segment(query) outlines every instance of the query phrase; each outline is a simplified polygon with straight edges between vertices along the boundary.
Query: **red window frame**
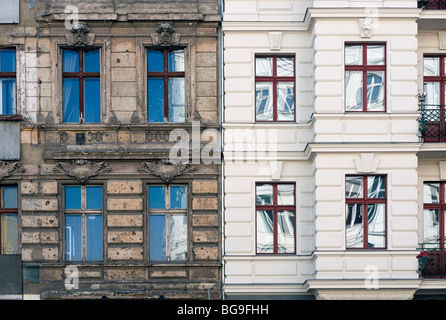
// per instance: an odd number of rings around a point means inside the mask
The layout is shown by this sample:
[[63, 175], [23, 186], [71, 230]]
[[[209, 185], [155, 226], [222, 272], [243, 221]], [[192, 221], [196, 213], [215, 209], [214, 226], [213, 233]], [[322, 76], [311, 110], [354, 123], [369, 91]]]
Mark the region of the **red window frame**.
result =
[[423, 83], [426, 82], [436, 82], [440, 83], [440, 89], [439, 93], [440, 99], [440, 103], [439, 107], [444, 110], [446, 101], [445, 100], [445, 94], [446, 76], [445, 71], [446, 73], [445, 66], [445, 55], [424, 55], [423, 58], [439, 58], [439, 76], [423, 76]]
[[[367, 43], [359, 42], [346, 42], [344, 48], [347, 46], [362, 46], [362, 65], [348, 65], [344, 61], [345, 72], [350, 71], [362, 71], [362, 91], [363, 111], [347, 110], [345, 112], [376, 112], [381, 113], [386, 112], [387, 108], [386, 100], [387, 98], [387, 78], [386, 74], [387, 64], [387, 50], [386, 43], [380, 42], [365, 42]], [[374, 111], [368, 110], [367, 97], [367, 71], [384, 71], [384, 110]], [[370, 44], [370, 46], [381, 45], [384, 47], [384, 65], [367, 65], [367, 48]]]
[[[288, 123], [296, 121], [296, 80], [295, 82], [296, 74], [296, 60], [295, 55], [290, 54], [288, 55], [284, 55], [256, 54], [255, 59], [259, 58], [263, 58], [270, 57], [273, 59], [273, 76], [257, 76], [256, 60], [254, 64], [255, 68], [254, 72], [255, 76], [255, 87], [258, 82], [271, 82], [273, 85], [272, 93], [273, 97], [273, 120], [257, 120], [256, 105], [254, 111], [255, 121], [258, 122], [288, 122]], [[294, 118], [291, 120], [278, 120], [277, 107], [277, 84], [280, 82], [293, 82], [294, 86], [293, 98], [294, 112]], [[293, 76], [277, 76], [277, 58], [293, 58]]]
[[[0, 216], [3, 214], [17, 214], [18, 216], [18, 202], [17, 204], [17, 208], [3, 208], [3, 201], [2, 197], [3, 193], [3, 187], [16, 187], [17, 189], [17, 185], [3, 185], [1, 186], [0, 187]], [[0, 221], [0, 254], [3, 254], [2, 250], [2, 246], [1, 239], [2, 241], [1, 233], [2, 229], [1, 224], [1, 218]]]
[[[363, 217], [362, 221], [363, 229], [363, 247], [347, 247], [347, 232], [345, 235], [346, 239], [346, 248], [349, 250], [361, 249], [365, 249], [382, 250], [387, 248], [387, 175], [357, 175], [353, 174], [351, 175], [347, 175], [346, 178], [351, 177], [362, 177], [362, 182], [363, 198], [349, 198], [345, 197], [346, 207], [347, 211], [347, 204], [361, 204], [363, 207]], [[384, 216], [385, 230], [384, 247], [376, 247], [376, 248], [368, 246], [368, 204], [384, 204], [385, 208]], [[384, 198], [368, 198], [368, 177], [384, 177], [385, 194]]]
[[79, 80], [79, 123], [84, 123], [85, 115], [84, 92], [84, 82], [83, 80], [87, 78], [92, 79], [96, 79], [96, 78], [100, 79], [100, 72], [84, 72], [84, 52], [92, 50], [98, 50], [98, 48], [85, 49], [79, 48], [63, 48], [62, 51], [67, 50], [73, 51], [78, 53], [79, 57], [79, 72], [63, 72], [62, 78], [66, 78], [77, 79]]
[[147, 50], [151, 50], [163, 52], [163, 72], [157, 71], [147, 71], [147, 78], [162, 78], [164, 83], [164, 94], [163, 92], [164, 100], [164, 117], [165, 121], [169, 121], [169, 89], [168, 82], [170, 78], [185, 78], [185, 71], [169, 71], [169, 59], [168, 52], [179, 50], [186, 49], [182, 47], [166, 48], [148, 47]]
[[423, 185], [427, 183], [439, 183], [439, 203], [423, 203], [423, 210], [428, 209], [435, 210], [437, 209], [439, 213], [439, 245], [440, 249], [445, 249], [445, 220], [446, 202], [445, 198], [446, 186], [446, 182], [432, 181], [425, 181]]
[[[257, 199], [257, 186], [265, 184], [272, 185], [273, 187], [273, 205], [258, 205], [256, 202], [256, 250], [256, 254], [266, 255], [273, 254], [282, 254], [280, 255], [295, 254], [296, 252], [296, 187], [294, 182], [279, 182], [275, 183], [269, 182], [257, 182], [255, 186], [256, 190], [255, 198]], [[290, 211], [294, 212], [294, 248], [293, 252], [281, 253], [278, 252], [278, 240], [277, 215], [278, 211]], [[259, 210], [269, 211], [273, 211], [273, 252], [269, 253], [257, 252], [257, 228], [258, 212]], [[293, 185], [293, 191], [294, 205], [278, 205], [277, 196], [277, 186], [281, 184]]]

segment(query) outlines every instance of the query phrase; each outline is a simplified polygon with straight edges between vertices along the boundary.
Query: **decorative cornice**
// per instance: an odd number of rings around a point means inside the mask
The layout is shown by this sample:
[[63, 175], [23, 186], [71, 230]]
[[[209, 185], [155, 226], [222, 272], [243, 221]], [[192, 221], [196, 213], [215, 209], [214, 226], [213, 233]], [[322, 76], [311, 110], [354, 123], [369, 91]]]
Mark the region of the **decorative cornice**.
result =
[[22, 167], [22, 165], [18, 162], [12, 162], [0, 161], [0, 181], [12, 175], [13, 173], [18, 172], [24, 172], [27, 170], [26, 169]]
[[111, 168], [108, 166], [107, 162], [92, 162], [87, 160], [79, 159], [77, 160], [73, 160], [68, 163], [58, 162], [53, 170], [55, 173], [59, 172], [63, 172], [69, 176], [76, 178], [79, 182], [84, 183], [90, 178], [99, 174], [103, 172], [110, 172]]
[[138, 171], [142, 173], [147, 172], [159, 177], [166, 182], [170, 182], [172, 180], [176, 177], [181, 175], [185, 173], [190, 173], [195, 171], [197, 169], [189, 164], [183, 164], [179, 163], [175, 164], [168, 160], [160, 160], [162, 161], [146, 162], [142, 162], [140, 168], [139, 166]]

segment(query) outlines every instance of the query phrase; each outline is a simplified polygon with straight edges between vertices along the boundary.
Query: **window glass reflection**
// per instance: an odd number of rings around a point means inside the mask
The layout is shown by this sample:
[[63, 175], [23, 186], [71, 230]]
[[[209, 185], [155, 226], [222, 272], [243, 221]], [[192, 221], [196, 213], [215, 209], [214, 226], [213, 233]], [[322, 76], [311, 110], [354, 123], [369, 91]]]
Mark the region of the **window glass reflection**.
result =
[[86, 208], [89, 209], [102, 209], [102, 186], [87, 186], [86, 189]]
[[1, 196], [2, 201], [1, 206], [1, 208], [8, 209], [16, 209], [18, 205], [17, 194], [18, 193], [17, 186], [5, 186], [1, 188], [2, 195]]
[[371, 72], [367, 72], [367, 111], [385, 111], [384, 102], [385, 91], [384, 82], [384, 71], [375, 71]]
[[273, 58], [271, 57], [256, 57], [256, 76], [272, 76], [273, 74]]
[[81, 197], [82, 192], [80, 186], [65, 186], [65, 209], [81, 209], [82, 204]]
[[178, 261], [179, 260], [186, 260], [187, 256], [187, 215], [181, 215], [175, 214], [177, 215], [170, 215], [170, 259]]
[[84, 52], [84, 72], [100, 72], [100, 51], [98, 50], [89, 50]]
[[85, 123], [100, 123], [100, 95], [101, 91], [100, 84], [100, 79], [96, 78], [94, 79], [84, 79], [84, 106], [85, 120], [84, 118]]
[[164, 56], [162, 51], [154, 50], [147, 50], [147, 58], [148, 72], [163, 72], [164, 70]]
[[1, 228], [0, 233], [1, 237], [0, 242], [1, 244], [0, 253], [5, 254], [19, 254], [19, 245], [18, 241], [19, 237], [18, 232], [18, 214], [2, 214], [0, 217], [1, 220], [0, 223]]
[[423, 192], [424, 196], [423, 197], [423, 202], [429, 204], [435, 203], [439, 203], [440, 201], [440, 184], [438, 183], [424, 183]]
[[273, 84], [270, 82], [256, 82], [256, 120], [261, 121], [272, 121], [274, 112], [273, 107]]
[[71, 261], [82, 261], [82, 215], [65, 215], [65, 256], [66, 260]]
[[434, 247], [438, 247], [439, 237], [440, 239], [439, 226], [439, 210], [437, 209], [424, 209], [424, 216], [423, 220], [424, 228], [424, 243], [429, 243], [434, 245]]
[[294, 121], [294, 82], [279, 82], [277, 85], [277, 116], [279, 121]]
[[367, 48], [367, 64], [370, 65], [384, 65], [385, 63], [385, 47], [382, 45], [368, 45]]
[[294, 205], [294, 185], [292, 184], [278, 184], [277, 187], [277, 199], [278, 205]]
[[288, 57], [277, 57], [277, 76], [282, 77], [290, 77], [294, 76], [294, 58]]
[[363, 180], [362, 176], [349, 176], [347, 177], [346, 178], [346, 198], [362, 198], [363, 196]]
[[171, 186], [170, 189], [170, 208], [173, 209], [187, 209], [187, 187], [185, 186]]
[[0, 114], [16, 114], [16, 79], [12, 78], [4, 78], [0, 80], [0, 85], [1, 89], [0, 94], [1, 94], [0, 105]]
[[367, 178], [368, 192], [368, 198], [385, 198], [386, 194], [385, 189], [385, 180], [384, 176], [368, 176]]
[[169, 92], [169, 122], [185, 122], [185, 78], [171, 78], [168, 80]]
[[269, 184], [261, 184], [256, 186], [256, 205], [273, 205], [273, 185]]
[[363, 206], [360, 204], [347, 204], [346, 209], [347, 216], [346, 217], [346, 247], [351, 248], [362, 248], [364, 244], [363, 243], [364, 239], [363, 226]]
[[166, 207], [165, 199], [166, 197], [166, 187], [164, 186], [149, 186], [149, 208], [152, 209], [165, 209]]
[[164, 122], [164, 82], [162, 78], [148, 78], [148, 122]]
[[184, 50], [178, 50], [174, 51], [170, 51], [168, 54], [169, 66], [169, 71], [176, 72], [181, 72], [185, 71], [184, 54]]
[[368, 248], [385, 248], [385, 204], [368, 204], [368, 216], [367, 214], [368, 222], [368, 226], [367, 224], [368, 230]]
[[86, 252], [87, 256], [87, 260], [92, 261], [98, 261], [102, 260], [102, 215], [87, 215], [86, 228], [87, 232], [86, 237], [87, 250]]
[[149, 215], [149, 248], [150, 260], [166, 260], [166, 215]]
[[295, 217], [293, 211], [278, 211], [277, 215], [278, 249], [278, 253], [293, 253], [295, 249], [295, 243], [294, 239], [295, 235]]
[[274, 236], [273, 215], [273, 211], [258, 210], [257, 213], [257, 253], [274, 253]]
[[425, 57], [423, 58], [424, 66], [424, 76], [438, 76], [440, 75], [439, 68], [439, 64], [440, 58], [438, 57]]
[[361, 71], [345, 71], [345, 91], [346, 107], [346, 111], [363, 111], [363, 76]]
[[349, 45], [345, 46], [345, 64], [348, 65], [362, 65], [363, 63], [363, 56], [362, 52], [363, 48], [362, 45]]

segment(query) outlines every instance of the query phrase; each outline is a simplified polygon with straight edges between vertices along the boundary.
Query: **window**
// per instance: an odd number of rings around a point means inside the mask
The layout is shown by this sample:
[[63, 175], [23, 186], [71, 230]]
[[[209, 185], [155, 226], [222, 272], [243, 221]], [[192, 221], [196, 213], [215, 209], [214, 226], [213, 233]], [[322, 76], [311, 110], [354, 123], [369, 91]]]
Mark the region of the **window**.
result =
[[184, 49], [164, 49], [147, 49], [147, 75], [148, 79], [147, 83], [148, 97], [148, 122], [185, 122], [185, 53]]
[[445, 239], [445, 216], [446, 204], [445, 183], [441, 182], [426, 182], [424, 185], [424, 227], [424, 246], [444, 249]]
[[149, 209], [149, 259], [152, 261], [185, 261], [187, 258], [187, 207], [188, 201], [187, 186], [183, 185], [151, 185], [148, 187]]
[[18, 241], [18, 201], [17, 197], [18, 193], [17, 186], [1, 186], [0, 189], [0, 254], [18, 254], [18, 250], [19, 246]]
[[277, 122], [284, 121], [295, 121], [295, 60], [294, 56], [259, 56], [255, 58], [256, 62], [255, 67], [256, 97], [256, 121], [272, 121]]
[[0, 94], [0, 115], [11, 115], [16, 114], [16, 53], [15, 49], [0, 49], [0, 83], [1, 87]]
[[101, 261], [103, 256], [102, 247], [103, 238], [102, 229], [102, 186], [65, 186], [65, 259], [68, 261]]
[[386, 176], [347, 176], [345, 185], [346, 205], [346, 248], [386, 248]]
[[295, 225], [295, 185], [291, 183], [258, 183], [256, 186], [256, 220], [257, 248], [256, 250], [258, 254], [287, 254], [296, 252]]
[[[386, 49], [384, 44], [347, 44], [345, 48], [345, 107], [346, 111], [385, 111], [385, 99]], [[365, 87], [364, 83], [368, 84]]]
[[63, 49], [63, 122], [68, 123], [100, 123], [100, 53], [99, 49]]

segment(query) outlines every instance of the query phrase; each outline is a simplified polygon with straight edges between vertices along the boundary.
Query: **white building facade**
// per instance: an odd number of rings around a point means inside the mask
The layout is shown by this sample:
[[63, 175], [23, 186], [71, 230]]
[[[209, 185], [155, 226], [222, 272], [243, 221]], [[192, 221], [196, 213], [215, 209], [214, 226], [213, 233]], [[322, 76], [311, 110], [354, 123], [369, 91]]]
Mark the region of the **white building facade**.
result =
[[312, 299], [418, 299], [446, 294], [444, 262], [446, 191], [446, 128], [444, 115], [446, 74], [446, 33], [439, 31], [445, 26], [446, 8], [441, 1], [371, 1], [225, 0], [223, 15], [224, 108], [223, 123], [224, 193], [223, 286], [225, 298]]

